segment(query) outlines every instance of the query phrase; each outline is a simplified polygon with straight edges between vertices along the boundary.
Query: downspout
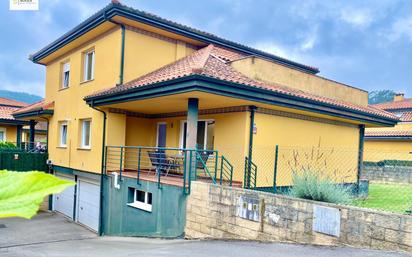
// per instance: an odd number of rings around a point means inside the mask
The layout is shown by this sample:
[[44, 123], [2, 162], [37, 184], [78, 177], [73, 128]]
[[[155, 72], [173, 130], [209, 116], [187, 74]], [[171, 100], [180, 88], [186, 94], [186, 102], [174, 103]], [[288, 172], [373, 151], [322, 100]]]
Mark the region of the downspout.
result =
[[248, 156], [248, 171], [247, 169], [248, 174], [247, 179], [248, 177], [247, 186], [248, 187], [250, 187], [251, 166], [252, 162], [253, 148], [253, 135], [255, 115], [255, 110], [258, 108], [255, 106], [249, 106], [250, 114], [250, 124], [249, 137]]
[[103, 235], [103, 209], [104, 211], [103, 204], [103, 200], [104, 190], [103, 186], [104, 178], [104, 170], [105, 148], [106, 126], [106, 122], [107, 116], [106, 112], [95, 107], [93, 101], [89, 106], [99, 112], [103, 113], [103, 128], [102, 149], [102, 153], [101, 168], [100, 189], [100, 198], [99, 219], [99, 227], [98, 231], [100, 237]]
[[122, 85], [124, 81], [124, 63], [125, 57], [124, 59], [125, 51], [125, 36], [126, 30], [125, 25], [114, 21], [109, 18], [108, 20], [106, 17], [106, 20], [112, 23], [121, 27], [121, 48], [120, 65], [119, 78], [118, 85]]

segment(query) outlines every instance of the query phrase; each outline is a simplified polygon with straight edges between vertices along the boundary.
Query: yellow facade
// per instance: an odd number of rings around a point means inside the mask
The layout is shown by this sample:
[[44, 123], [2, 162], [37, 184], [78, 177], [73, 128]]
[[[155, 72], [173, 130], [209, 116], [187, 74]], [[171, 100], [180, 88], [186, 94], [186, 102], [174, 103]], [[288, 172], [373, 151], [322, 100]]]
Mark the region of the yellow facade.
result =
[[412, 160], [412, 140], [365, 140], [364, 151], [364, 161], [376, 162], [384, 160]]
[[275, 146], [279, 145], [277, 172], [277, 186], [286, 186], [291, 184], [292, 176], [292, 172], [301, 172], [305, 170], [317, 173], [330, 179], [341, 182], [353, 182], [356, 180], [358, 157], [359, 135], [359, 127], [351, 125], [322, 123], [322, 122], [257, 113], [255, 119], [255, 130], [253, 149], [253, 161], [258, 167], [258, 177], [257, 186], [264, 187], [273, 185], [275, 156]]
[[231, 62], [232, 67], [252, 78], [266, 82], [275, 83], [282, 85], [333, 99], [344, 101], [364, 106], [367, 106], [368, 102], [368, 92], [330, 80], [311, 74], [302, 72], [261, 58], [254, 57], [250, 57]]
[[[46, 87], [45, 102], [55, 102], [54, 115], [50, 118], [49, 133], [49, 156], [55, 165], [92, 172], [100, 172], [101, 162], [103, 122], [103, 117], [102, 113], [92, 109], [82, 99], [93, 92], [111, 87], [119, 83], [121, 48], [121, 28], [113, 28], [101, 34], [96, 33], [94, 37], [52, 60], [48, 59], [46, 71]], [[125, 39], [125, 58], [124, 81], [128, 81], [180, 58], [187, 54], [191, 53], [193, 49], [178, 41], [169, 41], [127, 29]], [[107, 120], [107, 143], [117, 144], [124, 143], [125, 133], [120, 130], [121, 122], [118, 115], [109, 114]], [[84, 52], [94, 48], [95, 55], [94, 79], [86, 82], [82, 81]], [[91, 149], [84, 149], [80, 147], [80, 119], [91, 119]], [[61, 89], [62, 73], [62, 65], [65, 61], [70, 63], [70, 82], [68, 89]], [[67, 146], [59, 147], [59, 123], [64, 121], [68, 123]]]
[[0, 124], [0, 131], [4, 131], [6, 136], [5, 139], [5, 141], [10, 142], [16, 142], [17, 140], [17, 129], [16, 125], [12, 125]]

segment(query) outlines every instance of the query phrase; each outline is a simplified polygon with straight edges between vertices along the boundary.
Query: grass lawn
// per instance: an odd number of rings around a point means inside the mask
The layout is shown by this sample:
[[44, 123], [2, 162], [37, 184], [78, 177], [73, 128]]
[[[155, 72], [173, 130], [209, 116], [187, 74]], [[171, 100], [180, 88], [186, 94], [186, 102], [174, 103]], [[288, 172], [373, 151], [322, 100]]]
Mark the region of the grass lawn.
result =
[[412, 185], [391, 184], [371, 183], [369, 186], [369, 197], [365, 200], [358, 200], [354, 203], [356, 206], [391, 211], [399, 213], [405, 213], [406, 210], [412, 210]]

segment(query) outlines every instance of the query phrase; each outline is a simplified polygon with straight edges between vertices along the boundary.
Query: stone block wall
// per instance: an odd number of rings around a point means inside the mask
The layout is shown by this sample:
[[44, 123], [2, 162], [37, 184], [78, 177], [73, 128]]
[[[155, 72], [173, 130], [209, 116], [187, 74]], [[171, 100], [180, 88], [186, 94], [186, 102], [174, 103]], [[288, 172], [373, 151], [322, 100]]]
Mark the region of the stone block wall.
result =
[[387, 166], [382, 167], [374, 166], [364, 166], [363, 170], [362, 177], [363, 178], [367, 179], [372, 182], [386, 182], [397, 183], [412, 184], [412, 167], [407, 167], [393, 166], [395, 167]]
[[[199, 182], [192, 182], [191, 192], [187, 202], [187, 218], [185, 230], [186, 237], [191, 238], [233, 239], [284, 242], [291, 242], [324, 245], [346, 245], [363, 248], [412, 251], [412, 216], [403, 215], [374, 211], [366, 209], [311, 201], [256, 191], [220, 186]], [[338, 226], [340, 236], [332, 236], [324, 233], [314, 232], [314, 206], [338, 211], [340, 224]], [[245, 205], [241, 201], [246, 198], [254, 200], [257, 204], [253, 207], [255, 211], [255, 216], [250, 216], [253, 220], [242, 218], [240, 207]]]

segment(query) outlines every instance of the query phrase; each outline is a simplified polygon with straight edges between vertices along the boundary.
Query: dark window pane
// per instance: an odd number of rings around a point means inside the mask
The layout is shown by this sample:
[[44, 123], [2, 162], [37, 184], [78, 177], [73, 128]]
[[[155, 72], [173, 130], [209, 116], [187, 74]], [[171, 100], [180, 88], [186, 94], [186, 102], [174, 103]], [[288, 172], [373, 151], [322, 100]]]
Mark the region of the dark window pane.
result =
[[205, 121], [200, 121], [198, 122], [197, 133], [197, 145], [198, 149], [204, 149], [205, 143], [204, 138], [205, 140]]
[[145, 198], [145, 193], [144, 191], [136, 190], [136, 201], [141, 202], [145, 203], [144, 202]]
[[148, 202], [147, 203], [151, 205], [152, 203], [152, 193], [148, 193]]

